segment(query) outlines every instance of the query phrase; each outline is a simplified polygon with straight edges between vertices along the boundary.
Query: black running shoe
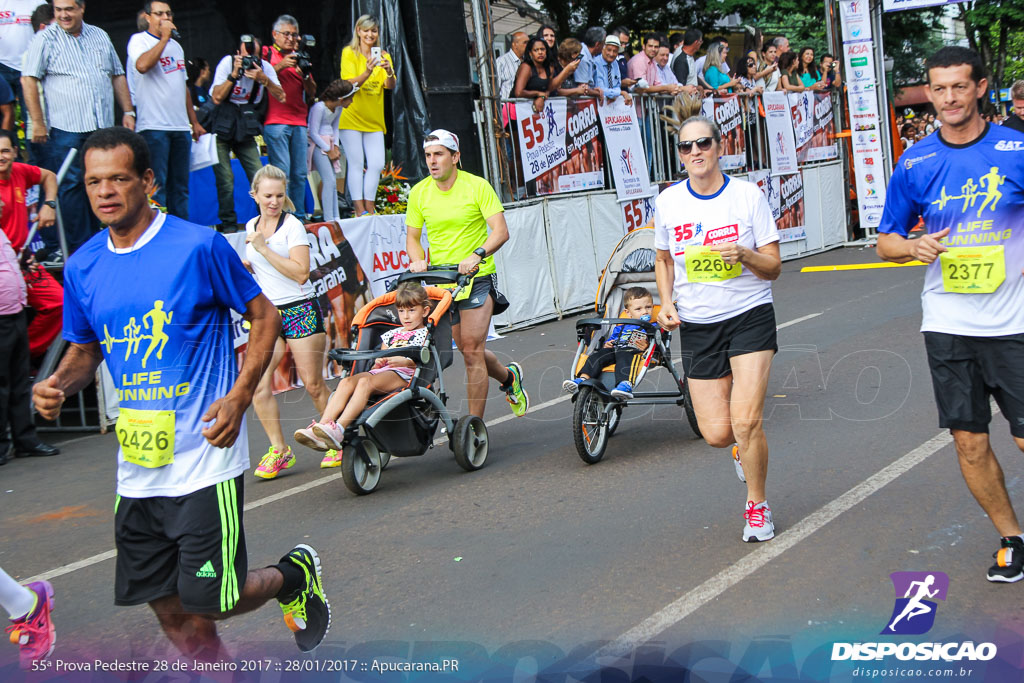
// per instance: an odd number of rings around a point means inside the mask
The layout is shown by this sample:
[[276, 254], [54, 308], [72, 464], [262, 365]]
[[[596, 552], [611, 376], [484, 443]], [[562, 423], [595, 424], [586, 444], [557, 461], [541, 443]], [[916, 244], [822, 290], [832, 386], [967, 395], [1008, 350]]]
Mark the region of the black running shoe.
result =
[[1001, 547], [993, 556], [997, 561], [988, 571], [987, 577], [990, 582], [996, 582], [1011, 583], [1019, 581], [1024, 577], [1024, 541], [1018, 536], [1002, 537], [1001, 542]]
[[308, 545], [300, 544], [282, 558], [280, 562], [289, 562], [302, 570], [305, 576], [305, 586], [286, 600], [279, 600], [286, 624], [293, 633], [297, 645], [302, 652], [310, 652], [320, 644], [328, 632], [331, 619], [330, 607], [323, 589], [320, 559], [315, 550]]

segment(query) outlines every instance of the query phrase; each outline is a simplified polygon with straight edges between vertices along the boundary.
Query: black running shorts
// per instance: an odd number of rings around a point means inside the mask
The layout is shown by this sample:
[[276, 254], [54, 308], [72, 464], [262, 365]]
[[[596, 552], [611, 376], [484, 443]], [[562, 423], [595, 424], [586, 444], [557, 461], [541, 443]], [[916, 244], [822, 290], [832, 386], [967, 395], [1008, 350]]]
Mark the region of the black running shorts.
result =
[[247, 573], [247, 556], [242, 522], [243, 504], [243, 475], [180, 497], [118, 498], [115, 510], [115, 537], [117, 552], [114, 602], [118, 605], [139, 605], [165, 596], [178, 595], [186, 612], [196, 614], [214, 614], [229, 611], [238, 601]]
[[489, 295], [494, 301], [492, 316], [502, 313], [509, 307], [509, 301], [497, 290], [497, 275], [493, 273], [488, 275], [476, 277], [473, 281], [468, 298], [454, 302], [452, 307], [453, 317], [453, 324], [458, 324], [460, 320], [459, 311], [473, 309], [482, 307], [486, 303], [486, 299]]
[[776, 323], [773, 305], [768, 303], [757, 306], [734, 317], [719, 322], [703, 324], [684, 322], [679, 331], [684, 375], [692, 379], [717, 379], [731, 375], [730, 358], [764, 350], [778, 351]]
[[991, 416], [989, 397], [994, 397], [1001, 411], [1009, 422], [1011, 432], [1015, 437], [1024, 438], [1024, 334], [995, 337], [974, 337], [932, 332], [924, 332], [925, 343], [939, 415], [939, 427], [976, 433], [988, 433]]

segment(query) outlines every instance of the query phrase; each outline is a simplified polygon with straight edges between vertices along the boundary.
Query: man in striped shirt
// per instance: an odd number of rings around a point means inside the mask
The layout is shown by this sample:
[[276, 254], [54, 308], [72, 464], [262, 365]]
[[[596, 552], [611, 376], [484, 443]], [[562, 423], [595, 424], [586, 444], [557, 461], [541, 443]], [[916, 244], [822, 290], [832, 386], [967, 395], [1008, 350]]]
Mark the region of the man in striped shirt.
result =
[[516, 75], [523, 56], [528, 38], [527, 33], [519, 31], [512, 35], [510, 50], [495, 60], [496, 70], [499, 84], [498, 88], [500, 99], [510, 99]]
[[[107, 33], [97, 27], [84, 23], [85, 0], [54, 0], [55, 23], [34, 36], [27, 49], [22, 66], [22, 84], [33, 126], [32, 143], [47, 143], [42, 166], [57, 172], [70, 148], [79, 149], [89, 134], [98, 129], [112, 126], [114, 122], [114, 94], [125, 113], [122, 122], [125, 127], [135, 130], [135, 113], [123, 68]], [[64, 228], [70, 253], [85, 242], [99, 226], [89, 207], [83, 183], [81, 158], [77, 156], [59, 189]], [[50, 253], [60, 250], [56, 230], [45, 230], [42, 236]], [[38, 92], [41, 81], [46, 104], [45, 120]], [[51, 257], [51, 263], [61, 259]], [[60, 254], [64, 259], [71, 254]]]

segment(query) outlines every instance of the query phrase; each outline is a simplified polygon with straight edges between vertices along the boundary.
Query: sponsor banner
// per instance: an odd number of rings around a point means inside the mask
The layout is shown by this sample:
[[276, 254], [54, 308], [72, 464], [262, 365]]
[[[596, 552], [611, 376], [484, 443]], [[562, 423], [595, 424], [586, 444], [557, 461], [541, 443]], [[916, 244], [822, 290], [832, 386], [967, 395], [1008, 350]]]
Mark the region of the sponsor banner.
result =
[[937, 6], [962, 1], [960, 0], [883, 0], [883, 12], [891, 12]]
[[748, 176], [748, 180], [757, 184], [768, 202], [780, 234], [780, 243], [795, 241], [807, 238], [804, 223], [804, 193], [801, 173], [782, 176], [772, 176], [769, 170], [751, 172]]
[[766, 117], [766, 129], [772, 173], [777, 175], [795, 173], [798, 169], [797, 147], [794, 135], [789, 101], [785, 92], [767, 92], [762, 95]]
[[623, 224], [625, 232], [631, 232], [636, 229], [649, 226], [653, 227], [654, 215], [654, 200], [659, 191], [658, 185], [653, 185], [650, 189], [650, 196], [619, 203], [623, 214]]
[[518, 135], [518, 151], [525, 182], [532, 180], [567, 160], [565, 140], [566, 132], [566, 100], [561, 98], [547, 100], [544, 110], [539, 113], [533, 112], [532, 102], [516, 102], [516, 108]]
[[813, 127], [811, 139], [804, 149], [804, 156], [798, 158], [802, 162], [808, 162], [828, 160], [838, 158], [838, 146], [835, 141], [835, 124], [832, 97], [830, 93], [810, 93], [812, 98]]
[[868, 0], [843, 0], [839, 3], [842, 21], [843, 42], [863, 40], [869, 40], [873, 39], [869, 10]]
[[565, 100], [565, 160], [536, 177], [536, 195], [542, 195], [598, 189], [603, 189], [605, 184], [603, 143], [600, 138], [600, 127], [598, 121], [597, 102], [593, 99]]
[[780, 235], [780, 243], [806, 239], [804, 189], [801, 172], [790, 175], [777, 177], [780, 189], [780, 215], [776, 222]]
[[604, 133], [618, 200], [621, 202], [651, 195], [651, 184], [645, 160], [645, 155], [635, 108], [625, 105], [621, 98], [616, 98], [610, 102], [598, 108], [601, 126]]
[[871, 42], [845, 43], [843, 47], [848, 83], [847, 99], [851, 118], [853, 154], [860, 223], [863, 227], [877, 228], [880, 222], [885, 199], [885, 183], [883, 168], [883, 147], [877, 97], [874, 58]]
[[813, 136], [814, 126], [813, 116], [814, 100], [812, 92], [806, 91], [802, 93], [788, 93], [788, 99], [797, 152], [798, 161], [804, 161], [806, 157], [806, 150]]
[[[410, 260], [406, 248], [406, 230], [404, 213], [395, 215], [379, 215], [343, 221], [344, 238], [348, 240], [357, 260], [365, 273], [371, 296], [375, 297], [384, 294], [397, 276], [408, 269]], [[421, 244], [427, 254], [427, 228], [421, 232]]]
[[721, 130], [723, 154], [720, 158], [720, 167], [725, 170], [744, 168], [746, 164], [745, 143], [745, 138], [742, 125], [742, 106], [737, 95], [705, 98], [702, 103], [702, 113], [716, 122]]

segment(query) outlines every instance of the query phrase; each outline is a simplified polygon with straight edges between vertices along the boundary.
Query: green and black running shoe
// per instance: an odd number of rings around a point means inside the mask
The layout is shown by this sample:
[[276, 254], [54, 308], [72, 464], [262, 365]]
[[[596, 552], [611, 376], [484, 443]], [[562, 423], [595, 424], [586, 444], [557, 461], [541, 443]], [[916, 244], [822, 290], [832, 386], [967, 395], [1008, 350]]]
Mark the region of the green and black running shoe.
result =
[[289, 562], [302, 570], [305, 576], [305, 584], [303, 588], [291, 596], [289, 600], [280, 602], [286, 624], [293, 633], [297, 645], [302, 652], [310, 652], [320, 644], [329, 630], [331, 619], [330, 607], [323, 589], [320, 558], [312, 547], [301, 543], [282, 558], [281, 562]]
[[512, 376], [512, 381], [510, 386], [505, 390], [506, 394], [506, 399], [509, 403], [515, 416], [522, 417], [527, 411], [529, 407], [529, 398], [527, 393], [522, 385], [523, 372], [521, 367], [517, 362], [512, 362], [507, 367], [508, 371]]

